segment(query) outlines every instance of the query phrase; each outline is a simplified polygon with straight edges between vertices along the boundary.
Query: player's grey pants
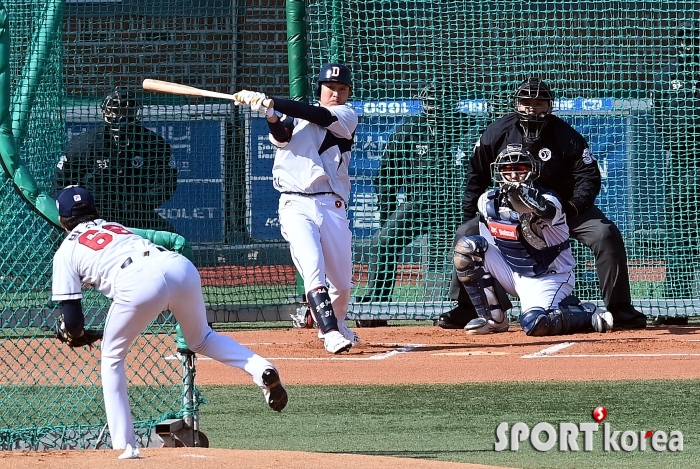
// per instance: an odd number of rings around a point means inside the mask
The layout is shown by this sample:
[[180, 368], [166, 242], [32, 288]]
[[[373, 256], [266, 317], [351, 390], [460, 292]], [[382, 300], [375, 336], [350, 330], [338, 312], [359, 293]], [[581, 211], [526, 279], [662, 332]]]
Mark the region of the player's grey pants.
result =
[[[133, 261], [116, 279], [116, 294], [107, 316], [102, 343], [101, 376], [108, 425], [114, 449], [124, 449], [128, 443], [136, 448], [136, 439], [129, 402], [124, 362], [129, 349], [140, 334], [162, 311], [169, 309], [178, 321], [187, 344], [191, 350], [231, 366], [239, 368], [250, 374], [257, 385], [262, 387], [262, 375], [265, 370], [274, 367], [271, 363], [231, 338], [215, 332], [208, 326], [200, 276], [196, 268], [186, 257], [167, 251], [152, 256], [144, 257], [132, 257]], [[168, 350], [160, 350], [160, 354], [166, 354]], [[144, 357], [133, 357], [138, 360]]]

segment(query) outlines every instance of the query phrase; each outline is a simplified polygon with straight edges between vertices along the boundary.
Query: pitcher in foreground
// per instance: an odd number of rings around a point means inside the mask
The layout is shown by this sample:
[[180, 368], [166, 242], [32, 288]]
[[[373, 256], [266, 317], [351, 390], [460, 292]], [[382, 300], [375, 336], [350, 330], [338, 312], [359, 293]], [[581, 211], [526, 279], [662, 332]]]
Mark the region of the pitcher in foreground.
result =
[[[200, 276], [195, 266], [184, 256], [167, 250], [145, 239], [119, 224], [100, 219], [92, 194], [82, 186], [67, 186], [56, 196], [61, 225], [68, 234], [53, 257], [52, 299], [61, 303], [61, 318], [56, 327], [57, 338], [71, 346], [91, 345], [85, 340], [84, 317], [81, 303], [83, 284], [89, 284], [113, 301], [106, 318], [101, 347], [101, 376], [107, 421], [114, 449], [125, 450], [119, 459], [132, 459], [140, 457], [129, 403], [124, 361], [133, 342], [162, 311], [170, 310], [180, 325], [187, 344], [192, 351], [245, 371], [262, 390], [267, 403], [274, 410], [279, 412], [286, 406], [288, 397], [275, 367], [268, 361], [229, 337], [215, 333], [208, 325]], [[88, 331], [86, 336], [100, 338]]]

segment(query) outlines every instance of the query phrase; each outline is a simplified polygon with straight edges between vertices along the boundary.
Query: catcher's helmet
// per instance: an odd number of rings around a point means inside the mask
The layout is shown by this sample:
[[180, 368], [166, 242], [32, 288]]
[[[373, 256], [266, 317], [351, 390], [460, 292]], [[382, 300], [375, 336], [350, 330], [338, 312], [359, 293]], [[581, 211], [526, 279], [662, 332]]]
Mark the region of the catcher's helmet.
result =
[[116, 87], [114, 91], [107, 95], [103, 100], [101, 104], [101, 109], [104, 120], [107, 124], [118, 127], [138, 121], [141, 108], [141, 104], [136, 98], [135, 93], [120, 87]]
[[527, 150], [523, 149], [521, 145], [507, 145], [507, 147], [499, 153], [492, 165], [492, 171], [495, 182], [500, 186], [509, 185], [516, 183], [532, 185], [532, 182], [538, 178], [540, 173], [540, 162], [533, 157]]
[[[533, 140], [539, 138], [540, 133], [552, 112], [554, 101], [554, 94], [546, 83], [538, 77], [530, 77], [522, 82], [514, 94], [513, 97], [515, 101], [515, 110], [519, 117], [521, 125], [525, 133], [526, 137]], [[519, 108], [520, 102], [525, 99], [547, 101], [548, 105], [547, 110], [543, 112], [528, 112]]]
[[324, 66], [320, 71], [315, 88], [315, 95], [318, 99], [321, 94], [321, 84], [328, 82], [336, 82], [348, 85], [352, 91], [352, 73], [348, 67], [339, 63], [331, 63]]

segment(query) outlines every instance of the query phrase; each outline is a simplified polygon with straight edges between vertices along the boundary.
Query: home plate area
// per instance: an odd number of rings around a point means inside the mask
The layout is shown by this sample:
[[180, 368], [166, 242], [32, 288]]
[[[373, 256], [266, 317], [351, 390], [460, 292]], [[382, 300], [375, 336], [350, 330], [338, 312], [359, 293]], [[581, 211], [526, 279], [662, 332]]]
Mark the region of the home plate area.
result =
[[[291, 384], [448, 383], [490, 381], [544, 380], [700, 378], [700, 327], [690, 326], [650, 327], [644, 330], [578, 334], [548, 337], [528, 337], [514, 324], [508, 332], [486, 335], [468, 335], [462, 330], [448, 330], [426, 325], [409, 325], [372, 328], [355, 328], [363, 343], [346, 353], [331, 355], [325, 351], [315, 329], [285, 329], [246, 331], [226, 333], [269, 360], [279, 368], [284, 381]], [[225, 366], [209, 360], [198, 360], [197, 381], [201, 384], [221, 384], [247, 382], [245, 374], [226, 372]]]

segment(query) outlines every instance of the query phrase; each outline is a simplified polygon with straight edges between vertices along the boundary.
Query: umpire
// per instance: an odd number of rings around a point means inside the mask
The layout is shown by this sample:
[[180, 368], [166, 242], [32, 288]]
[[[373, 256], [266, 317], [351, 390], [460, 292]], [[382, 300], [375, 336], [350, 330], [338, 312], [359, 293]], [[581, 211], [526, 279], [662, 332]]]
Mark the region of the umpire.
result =
[[[538, 77], [530, 77], [519, 85], [514, 97], [516, 111], [500, 118], [488, 126], [480, 137], [468, 166], [465, 192], [462, 204], [464, 222], [457, 230], [455, 242], [463, 236], [478, 234], [477, 199], [491, 183], [491, 165], [499, 153], [509, 144], [520, 144], [541, 160], [541, 174], [537, 182], [542, 187], [556, 192], [562, 201], [570, 229], [570, 236], [591, 248], [596, 259], [596, 267], [604, 302], [614, 318], [614, 327], [620, 329], [641, 329], [646, 327], [646, 317], [632, 307], [626, 252], [621, 233], [614, 223], [608, 219], [594, 203], [601, 187], [601, 173], [584, 137], [563, 120], [552, 114], [554, 95], [547, 84]], [[457, 302], [457, 307], [439, 316], [438, 326], [448, 329], [462, 328], [477, 315], [457, 277], [453, 274], [449, 297]]]
[[[698, 298], [698, 292], [695, 286], [695, 279], [698, 268], [697, 260], [699, 255], [700, 230], [697, 216], [700, 205], [698, 191], [700, 172], [698, 166], [700, 159], [700, 60], [700, 22], [692, 20], [682, 22], [678, 29], [677, 55], [675, 61], [665, 66], [654, 78], [654, 89], [652, 95], [654, 115], [657, 129], [663, 141], [665, 157], [665, 173], [666, 220], [667, 236], [664, 250], [667, 254], [666, 265], [665, 297], [671, 299], [685, 299]], [[687, 317], [655, 317], [655, 324], [687, 324]]]
[[68, 143], [65, 155], [57, 165], [53, 183], [54, 194], [69, 185], [83, 185], [94, 194], [99, 212], [103, 218], [134, 228], [176, 232], [175, 228], [154, 210], [171, 198], [177, 187], [177, 170], [174, 166], [171, 147], [163, 138], [139, 124], [141, 105], [132, 91], [117, 87], [114, 91], [106, 96], [101, 103], [103, 123], [75, 137]]
[[[439, 262], [441, 252], [438, 240], [449, 239], [458, 221], [458, 211], [450, 201], [458, 194], [450, 192], [461, 183], [463, 175], [456, 173], [462, 163], [457, 158], [459, 141], [464, 140], [468, 115], [456, 112], [456, 101], [445, 84], [437, 82], [424, 87], [418, 94], [422, 107], [422, 113], [409, 118], [396, 128], [384, 150], [380, 167], [375, 180], [375, 186], [381, 226], [374, 235], [370, 246], [368, 281], [364, 296], [357, 298], [356, 302], [383, 302], [390, 301], [400, 254], [404, 248], [417, 237], [430, 234], [430, 262]], [[359, 326], [385, 325], [385, 321], [358, 321]], [[450, 249], [446, 244], [442, 250], [443, 255]]]

